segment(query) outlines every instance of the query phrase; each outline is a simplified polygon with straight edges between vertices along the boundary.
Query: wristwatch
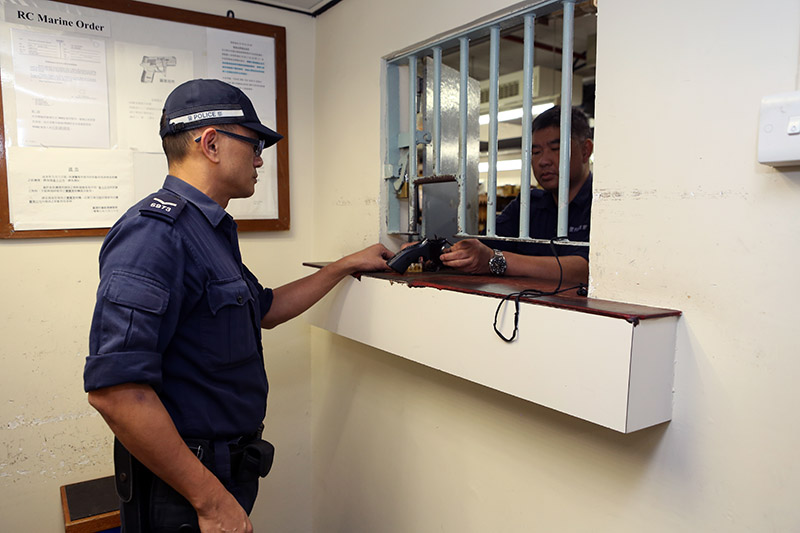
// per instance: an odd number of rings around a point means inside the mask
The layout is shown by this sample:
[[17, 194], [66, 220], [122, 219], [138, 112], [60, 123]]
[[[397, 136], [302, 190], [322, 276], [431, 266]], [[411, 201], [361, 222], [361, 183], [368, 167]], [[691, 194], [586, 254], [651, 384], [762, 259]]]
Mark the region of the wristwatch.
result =
[[493, 249], [494, 253], [493, 257], [489, 259], [489, 266], [490, 272], [494, 275], [504, 275], [506, 271], [507, 267], [507, 262], [501, 250]]

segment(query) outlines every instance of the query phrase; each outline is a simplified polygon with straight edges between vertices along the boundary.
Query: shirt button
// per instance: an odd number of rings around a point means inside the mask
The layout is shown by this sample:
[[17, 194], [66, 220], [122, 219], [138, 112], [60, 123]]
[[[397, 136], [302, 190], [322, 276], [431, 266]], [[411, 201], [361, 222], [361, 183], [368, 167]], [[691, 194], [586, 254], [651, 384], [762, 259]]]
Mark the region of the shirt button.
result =
[[237, 301], [240, 305], [243, 301], [243, 297], [240, 295], [238, 295], [237, 297]]

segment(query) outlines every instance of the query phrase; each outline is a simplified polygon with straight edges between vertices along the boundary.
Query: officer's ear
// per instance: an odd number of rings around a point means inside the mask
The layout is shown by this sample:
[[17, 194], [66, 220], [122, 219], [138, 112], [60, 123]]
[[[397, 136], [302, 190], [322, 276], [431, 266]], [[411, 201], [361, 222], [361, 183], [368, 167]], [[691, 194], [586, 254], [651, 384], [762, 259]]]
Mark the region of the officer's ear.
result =
[[212, 162], [217, 163], [219, 162], [219, 156], [217, 143], [219, 139], [219, 136], [217, 132], [214, 128], [205, 128], [196, 140], [202, 155]]
[[582, 159], [584, 164], [588, 162], [593, 152], [593, 140], [588, 138], [581, 142], [581, 151]]

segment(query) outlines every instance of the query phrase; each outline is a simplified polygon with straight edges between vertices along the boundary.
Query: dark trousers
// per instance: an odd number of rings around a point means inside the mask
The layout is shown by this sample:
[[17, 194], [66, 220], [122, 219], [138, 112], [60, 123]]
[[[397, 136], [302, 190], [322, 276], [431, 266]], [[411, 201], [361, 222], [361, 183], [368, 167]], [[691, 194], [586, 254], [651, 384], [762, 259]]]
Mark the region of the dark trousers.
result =
[[[198, 518], [195, 510], [183, 496], [151, 472], [134, 457], [115, 438], [115, 466], [118, 492], [121, 500], [120, 505], [122, 528], [122, 533], [199, 533]], [[186, 441], [189, 446], [207, 468], [213, 472], [249, 515], [252, 510], [257, 495], [259, 478], [258, 474], [238, 475], [237, 470], [231, 468], [230, 454], [224, 458], [219, 457], [222, 453], [227, 453], [227, 444], [224, 452], [217, 446], [216, 454], [213, 443], [193, 447], [194, 442]], [[208, 441], [194, 441], [198, 443]]]

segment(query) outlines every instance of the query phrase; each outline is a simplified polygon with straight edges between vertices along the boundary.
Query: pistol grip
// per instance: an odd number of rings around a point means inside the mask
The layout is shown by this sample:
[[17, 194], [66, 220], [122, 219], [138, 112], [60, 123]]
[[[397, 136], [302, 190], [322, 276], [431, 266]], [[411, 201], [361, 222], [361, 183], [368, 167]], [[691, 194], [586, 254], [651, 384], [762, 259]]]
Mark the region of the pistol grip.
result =
[[404, 249], [399, 252], [391, 259], [386, 263], [390, 268], [401, 274], [405, 273], [411, 263], [416, 262], [421, 257], [428, 258], [428, 241], [424, 239], [424, 241]]

